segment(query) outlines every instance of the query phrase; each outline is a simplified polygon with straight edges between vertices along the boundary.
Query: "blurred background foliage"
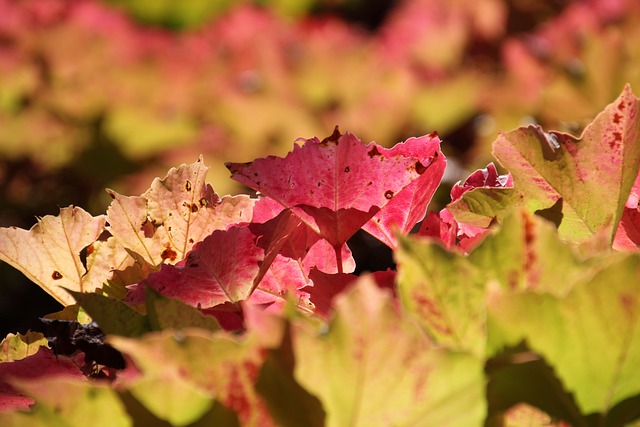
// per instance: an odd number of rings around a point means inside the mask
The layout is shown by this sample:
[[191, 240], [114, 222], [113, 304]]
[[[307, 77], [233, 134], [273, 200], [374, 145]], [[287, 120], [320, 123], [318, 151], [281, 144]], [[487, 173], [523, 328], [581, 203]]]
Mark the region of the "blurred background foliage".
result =
[[[35, 216], [58, 213], [58, 207], [76, 204], [95, 214], [103, 213], [110, 200], [103, 189], [108, 186], [124, 194], [141, 194], [155, 176], [163, 176], [170, 167], [194, 161], [201, 152], [211, 169], [208, 179], [220, 195], [244, 190], [229, 180], [224, 161], [242, 162], [270, 154], [284, 155], [297, 137], [328, 136], [335, 127], [388, 146], [410, 137], [438, 131], [450, 166], [433, 209], [448, 202], [448, 185], [491, 161], [490, 146], [499, 131], [530, 123], [579, 134], [585, 124], [618, 95], [626, 82], [640, 92], [640, 3], [636, 0], [233, 0], [0, 0], [0, 226], [32, 227]], [[28, 309], [18, 301], [34, 290], [20, 282], [20, 275], [3, 264], [0, 268], [0, 324], [15, 317], [15, 309]], [[46, 306], [38, 314], [55, 311]]]

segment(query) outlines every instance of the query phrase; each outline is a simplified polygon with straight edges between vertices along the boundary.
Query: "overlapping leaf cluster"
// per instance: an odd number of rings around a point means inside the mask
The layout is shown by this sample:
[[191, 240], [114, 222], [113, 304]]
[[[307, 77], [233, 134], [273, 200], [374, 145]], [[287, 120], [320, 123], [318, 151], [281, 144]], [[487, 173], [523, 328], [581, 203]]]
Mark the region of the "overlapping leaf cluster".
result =
[[[522, 426], [526, 425], [623, 426], [640, 420], [640, 379], [636, 368], [640, 360], [640, 258], [638, 240], [638, 172], [640, 164], [640, 103], [629, 87], [588, 126], [580, 138], [531, 126], [501, 134], [493, 146], [496, 159], [511, 173], [500, 176], [493, 163], [452, 188], [450, 205], [428, 215], [417, 233], [408, 234], [422, 220], [446, 167], [437, 134], [410, 139], [389, 149], [336, 130], [329, 138], [301, 140], [286, 157], [267, 157], [250, 162], [226, 164], [235, 179], [257, 191], [258, 196], [218, 196], [204, 180], [203, 160], [172, 170], [140, 196], [128, 197], [109, 190], [113, 201], [105, 215], [93, 217], [77, 207], [63, 208], [59, 216], [42, 218], [31, 230], [1, 228], [0, 256], [68, 307], [44, 323], [59, 329], [7, 337], [0, 346], [0, 419], [3, 425], [44, 425], [53, 421], [78, 426], [98, 411], [104, 425], [286, 425]], [[361, 228], [393, 249], [398, 271], [381, 271], [356, 277], [348, 239]], [[105, 352], [124, 355], [123, 359], [104, 357]]]

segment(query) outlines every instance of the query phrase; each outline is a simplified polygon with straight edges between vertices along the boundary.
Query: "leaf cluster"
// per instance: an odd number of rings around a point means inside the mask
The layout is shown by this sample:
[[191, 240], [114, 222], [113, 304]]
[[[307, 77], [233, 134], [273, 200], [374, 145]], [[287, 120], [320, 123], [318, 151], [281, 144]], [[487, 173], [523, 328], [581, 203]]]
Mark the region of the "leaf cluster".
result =
[[[640, 280], [639, 229], [640, 101], [627, 85], [619, 97], [599, 114], [579, 138], [529, 125], [500, 135], [493, 147], [495, 157], [510, 173], [501, 176], [493, 163], [454, 186], [448, 207], [426, 215], [427, 207], [444, 174], [446, 162], [436, 133], [385, 148], [336, 129], [328, 138], [300, 140], [285, 157], [268, 156], [249, 163], [227, 163], [233, 178], [257, 191], [258, 196], [218, 196], [204, 178], [207, 169], [201, 160], [172, 169], [140, 196], [125, 196], [108, 189], [112, 202], [105, 215], [94, 217], [77, 207], [62, 208], [59, 216], [42, 217], [32, 229], [0, 228], [0, 256], [67, 307], [46, 320], [44, 334], [10, 335], [0, 344], [0, 420], [3, 425], [83, 425], [89, 417], [107, 425], [283, 425], [522, 426], [526, 425], [621, 426], [638, 424], [640, 401]], [[361, 228], [393, 250], [398, 269], [357, 276], [347, 240]]]

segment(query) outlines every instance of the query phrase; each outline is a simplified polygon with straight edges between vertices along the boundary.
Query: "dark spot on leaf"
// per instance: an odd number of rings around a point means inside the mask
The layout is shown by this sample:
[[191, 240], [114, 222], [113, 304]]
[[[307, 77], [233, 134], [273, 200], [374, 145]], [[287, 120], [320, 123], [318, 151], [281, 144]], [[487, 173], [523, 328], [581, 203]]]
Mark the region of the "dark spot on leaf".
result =
[[381, 154], [377, 147], [378, 146], [374, 146], [367, 154], [369, 157], [373, 157]]
[[195, 263], [191, 264], [189, 264], [189, 267], [192, 268], [198, 268], [199, 266], [199, 264]]
[[317, 185], [319, 188], [321, 186], [321, 182], [318, 182]]
[[54, 271], [51, 276], [53, 280], [59, 280], [63, 278], [63, 277], [60, 272], [56, 271]]
[[619, 124], [622, 118], [621, 114], [615, 113], [613, 118], [613, 122], [616, 124]]
[[433, 131], [433, 132], [427, 135], [428, 137], [433, 138], [437, 137], [439, 136], [437, 131]]
[[191, 244], [195, 243], [194, 242], [193, 238], [189, 238], [188, 242]]
[[169, 211], [168, 216], [173, 216], [173, 214], [174, 213], [170, 212]]
[[256, 181], [256, 185], [259, 186], [261, 185], [261, 182], [260, 181]]
[[373, 184], [372, 181], [369, 181], [367, 185], [367, 186], [371, 186]]
[[347, 173], [351, 170], [350, 169], [348, 165], [346, 168], [345, 166], [344, 172]]
[[171, 260], [169, 261], [174, 261], [177, 257], [177, 253], [173, 250], [169, 244], [167, 244], [165, 250], [161, 253], [161, 257], [163, 261], [167, 259]]
[[384, 195], [386, 199], [390, 199], [392, 198], [394, 194], [393, 191], [389, 190], [387, 190]]
[[618, 105], [618, 109], [622, 111], [625, 109], [625, 106], [623, 101], [621, 101]]
[[185, 188], [187, 192], [190, 192], [192, 188], [191, 182], [188, 179], [186, 182]]
[[196, 204], [192, 204], [190, 208], [190, 209], [192, 213], [196, 213], [198, 210], [199, 209], [197, 205]]
[[170, 226], [168, 226], [167, 229], [170, 233], [172, 231], [172, 227]]
[[613, 132], [614, 139], [617, 141], [622, 141], [622, 136], [620, 132]]

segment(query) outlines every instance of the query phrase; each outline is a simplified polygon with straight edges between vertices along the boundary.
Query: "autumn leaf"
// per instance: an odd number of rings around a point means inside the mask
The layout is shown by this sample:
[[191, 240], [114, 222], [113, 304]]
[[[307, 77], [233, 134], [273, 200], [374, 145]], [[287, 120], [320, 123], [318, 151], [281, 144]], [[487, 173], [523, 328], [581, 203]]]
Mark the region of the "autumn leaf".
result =
[[398, 290], [402, 303], [408, 313], [414, 316], [436, 342], [448, 348], [470, 352], [480, 357], [484, 354], [486, 341], [485, 308], [485, 277], [479, 269], [460, 253], [449, 251], [433, 241], [410, 236], [401, 240], [395, 255], [398, 266]]
[[139, 339], [113, 337], [109, 342], [116, 348], [132, 357], [143, 376], [126, 381], [126, 385], [134, 396], [159, 418], [172, 420], [181, 425], [188, 424], [206, 412], [215, 399], [238, 414], [243, 426], [271, 426], [272, 423], [264, 405], [254, 388], [264, 358], [254, 341], [244, 341], [198, 329], [186, 329], [180, 332], [168, 331], [148, 334]]
[[107, 211], [110, 232], [124, 248], [135, 253], [153, 267], [163, 263], [174, 264], [183, 259], [196, 243], [201, 241], [215, 230], [223, 230], [232, 225], [251, 221], [254, 200], [245, 195], [218, 197], [211, 186], [205, 183], [207, 168], [200, 157], [195, 163], [171, 169], [164, 179], [155, 179], [149, 189], [142, 196], [123, 196], [112, 190], [107, 190], [113, 201]]
[[552, 366], [569, 393], [573, 393], [582, 414], [601, 413], [605, 418], [615, 405], [640, 393], [640, 378], [637, 368], [640, 358], [640, 295], [637, 283], [640, 259], [637, 254], [621, 257], [616, 253], [611, 262], [591, 277], [578, 282], [565, 297], [533, 292], [515, 293], [495, 287], [491, 288], [488, 297], [489, 352], [493, 353], [506, 346], [513, 346], [525, 339], [531, 349], [542, 356]]
[[294, 375], [297, 382], [321, 401], [327, 418], [326, 426], [410, 425], [415, 426], [481, 426], [485, 417], [483, 366], [482, 361], [466, 354], [450, 352], [444, 349], [435, 347], [413, 322], [397, 312], [391, 303], [389, 292], [380, 289], [368, 279], [363, 279], [349, 291], [337, 297], [335, 315], [323, 332], [314, 330], [305, 322], [294, 323], [292, 338], [296, 363]]
[[22, 359], [38, 352], [39, 348], [43, 346], [48, 346], [47, 340], [42, 333], [29, 331], [25, 334], [8, 334], [0, 343], [0, 363], [8, 362]]
[[302, 146], [297, 146], [284, 158], [271, 156], [248, 163], [226, 163], [234, 179], [273, 199], [290, 210], [338, 250], [359, 229], [402, 190], [422, 175], [431, 165], [423, 164], [419, 158], [399, 155], [392, 155], [385, 149], [374, 143], [364, 144], [351, 133], [341, 134], [336, 130], [331, 136], [321, 141], [316, 138], [305, 140]]
[[33, 403], [34, 400], [19, 391], [13, 385], [16, 380], [33, 381], [40, 378], [67, 377], [76, 378], [85, 378], [78, 366], [76, 361], [64, 356], [56, 356], [52, 350], [46, 347], [41, 346], [35, 353], [24, 358], [4, 363], [0, 363], [0, 413], [18, 409], [25, 410]]
[[47, 377], [14, 380], [12, 384], [23, 393], [34, 399], [36, 403], [30, 413], [16, 412], [5, 414], [0, 413], [0, 422], [4, 426], [30, 426], [61, 425], [77, 427], [84, 426], [90, 419], [92, 425], [98, 427], [128, 427], [132, 425], [132, 421], [119, 398], [115, 390], [104, 383], [88, 382], [82, 378], [65, 376]]
[[104, 277], [98, 279], [92, 275], [89, 284], [86, 277], [87, 271], [81, 259], [81, 252], [95, 241], [104, 230], [106, 216], [94, 217], [79, 207], [61, 208], [59, 216], [48, 216], [38, 219], [38, 223], [28, 231], [14, 227], [0, 228], [0, 258], [19, 270], [63, 305], [70, 305], [74, 303], [73, 299], [63, 288], [84, 292], [92, 291], [108, 278], [108, 272], [104, 272]]
[[411, 138], [402, 143], [397, 144], [390, 149], [383, 151], [387, 157], [395, 156], [414, 157], [419, 159], [421, 164], [428, 167], [420, 177], [405, 187], [398, 193], [370, 220], [364, 225], [363, 229], [383, 242], [393, 249], [397, 248], [397, 242], [394, 233], [399, 232], [405, 235], [409, 233], [416, 224], [424, 218], [428, 206], [443, 177], [446, 165], [446, 160], [440, 149], [440, 140], [436, 133], [416, 138]]
[[455, 214], [458, 221], [464, 221], [459, 212], [465, 211], [477, 217], [476, 225], [486, 225], [495, 217], [501, 218], [509, 207], [524, 205], [532, 212], [539, 212], [556, 222], [562, 238], [574, 242], [580, 242], [600, 233], [606, 233], [613, 240], [626, 203], [637, 175], [640, 162], [640, 120], [638, 113], [640, 102], [633, 94], [630, 87], [626, 86], [619, 98], [604, 109], [585, 130], [580, 138], [557, 132], [545, 132], [538, 126], [529, 126], [501, 134], [494, 144], [493, 153], [500, 163], [512, 173], [514, 181], [514, 191], [476, 190], [466, 193], [458, 204]]

